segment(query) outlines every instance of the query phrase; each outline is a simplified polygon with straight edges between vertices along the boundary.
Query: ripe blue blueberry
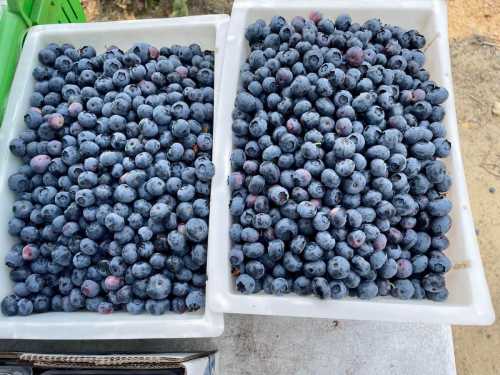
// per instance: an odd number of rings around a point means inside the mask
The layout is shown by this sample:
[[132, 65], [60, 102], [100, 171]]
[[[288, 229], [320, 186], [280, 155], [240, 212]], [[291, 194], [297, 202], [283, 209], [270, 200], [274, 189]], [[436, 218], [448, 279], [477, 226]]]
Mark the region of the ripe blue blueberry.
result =
[[280, 296], [289, 292], [288, 284], [287, 280], [281, 277], [278, 277], [273, 280], [270, 287], [271, 289], [271, 293], [275, 295]]
[[198, 290], [194, 290], [190, 292], [189, 292], [185, 300], [185, 304], [188, 311], [195, 311], [200, 309], [204, 307], [205, 303], [205, 297], [203, 292]]
[[255, 280], [250, 276], [246, 274], [241, 274], [236, 280], [236, 287], [239, 292], [245, 294], [250, 294], [254, 292], [255, 288]]

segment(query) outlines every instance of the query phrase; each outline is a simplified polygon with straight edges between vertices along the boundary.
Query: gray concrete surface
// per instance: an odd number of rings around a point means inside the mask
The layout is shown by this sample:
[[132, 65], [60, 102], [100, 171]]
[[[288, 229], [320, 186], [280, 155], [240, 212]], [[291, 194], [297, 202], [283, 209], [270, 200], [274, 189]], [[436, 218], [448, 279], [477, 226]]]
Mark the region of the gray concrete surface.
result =
[[179, 352], [192, 351], [219, 350], [220, 375], [338, 375], [379, 375], [393, 374], [416, 375], [456, 375], [451, 328], [447, 326], [372, 322], [341, 321], [237, 315], [226, 315], [224, 336], [212, 339], [146, 340], [110, 341], [46, 341], [0, 340], [0, 351], [23, 351], [57, 353]]

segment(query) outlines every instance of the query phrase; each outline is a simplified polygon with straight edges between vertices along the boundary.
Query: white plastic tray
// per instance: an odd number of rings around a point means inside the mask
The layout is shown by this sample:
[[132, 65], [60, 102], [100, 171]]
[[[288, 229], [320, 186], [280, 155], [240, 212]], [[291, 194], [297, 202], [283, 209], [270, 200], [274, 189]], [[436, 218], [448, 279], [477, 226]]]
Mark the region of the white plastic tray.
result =
[[[219, 250], [209, 253], [208, 267], [211, 278], [208, 288], [210, 308], [216, 311], [239, 313], [345, 319], [398, 321], [414, 321], [434, 323], [487, 325], [494, 321], [494, 314], [479, 252], [468, 196], [459, 144], [449, 54], [446, 1], [440, 0], [364, 0], [352, 1], [342, 0], [322, 1], [318, 0], [256, 1], [237, 1], [233, 8], [227, 38], [221, 88], [221, 101], [217, 109], [215, 120], [218, 125], [215, 135], [214, 158], [217, 167], [213, 185], [212, 198], [218, 204], [212, 207], [209, 242], [210, 246]], [[349, 13], [357, 23], [376, 17], [387, 23], [399, 25], [408, 29], [415, 28], [425, 35], [429, 44], [427, 48], [427, 68], [431, 74], [431, 78], [448, 89], [450, 96], [445, 105], [447, 114], [444, 120], [452, 146], [452, 152], [446, 163], [454, 182], [448, 195], [455, 205], [452, 212], [453, 226], [449, 234], [450, 247], [447, 253], [456, 265], [463, 265], [450, 271], [447, 276], [447, 283], [450, 293], [448, 301], [440, 303], [414, 300], [403, 301], [388, 297], [367, 301], [351, 298], [340, 300], [322, 300], [312, 297], [301, 297], [291, 294], [280, 297], [260, 293], [256, 295], [241, 295], [235, 290], [228, 257], [230, 246], [229, 233], [230, 217], [228, 210], [230, 195], [226, 180], [230, 172], [231, 132], [231, 115], [238, 86], [240, 66], [250, 51], [243, 32], [249, 24], [260, 18], [269, 22], [273, 15], [281, 15], [289, 20], [296, 15], [307, 17], [311, 10], [317, 10], [327, 17], [334, 18], [341, 13]]]
[[[12, 292], [12, 283], [9, 279], [8, 268], [3, 261], [3, 257], [15, 240], [7, 233], [7, 223], [10, 217], [14, 196], [7, 187], [8, 176], [15, 171], [20, 161], [9, 152], [8, 144], [24, 127], [23, 117], [29, 105], [29, 99], [34, 84], [31, 74], [32, 69], [37, 65], [37, 52], [50, 42], [62, 43], [67, 42], [77, 46], [92, 45], [101, 53], [108, 46], [115, 45], [123, 49], [129, 48], [134, 42], [143, 41], [159, 47], [174, 44], [182, 44], [199, 43], [203, 49], [215, 50], [215, 81], [217, 86], [220, 79], [224, 42], [229, 17], [225, 15], [204, 16], [164, 19], [77, 24], [37, 26], [31, 29], [27, 36], [10, 93], [9, 101], [0, 132], [0, 210], [0, 239], [2, 246], [0, 250], [0, 298]], [[120, 312], [109, 315], [102, 315], [88, 312], [35, 314], [28, 317], [6, 317], [0, 314], [0, 338], [35, 339], [112, 339], [213, 337], [223, 333], [223, 314], [215, 313], [206, 308], [203, 312], [176, 314], [172, 313], [160, 316], [153, 316], [146, 314], [136, 316]], [[216, 86], [215, 97], [217, 102], [219, 94]], [[207, 252], [215, 251], [210, 245]]]

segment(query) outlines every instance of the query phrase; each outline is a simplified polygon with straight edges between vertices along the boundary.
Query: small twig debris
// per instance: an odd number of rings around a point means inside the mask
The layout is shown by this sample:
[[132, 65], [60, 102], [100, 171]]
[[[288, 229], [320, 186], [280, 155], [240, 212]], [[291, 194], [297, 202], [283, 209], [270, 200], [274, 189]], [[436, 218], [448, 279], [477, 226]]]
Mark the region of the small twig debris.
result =
[[477, 98], [472, 95], [473, 94], [468, 94], [468, 96], [479, 104], [483, 105], [485, 103], [483, 102]]
[[469, 268], [470, 266], [470, 261], [468, 260], [464, 260], [466, 261], [456, 263], [454, 264], [453, 269], [462, 269]]

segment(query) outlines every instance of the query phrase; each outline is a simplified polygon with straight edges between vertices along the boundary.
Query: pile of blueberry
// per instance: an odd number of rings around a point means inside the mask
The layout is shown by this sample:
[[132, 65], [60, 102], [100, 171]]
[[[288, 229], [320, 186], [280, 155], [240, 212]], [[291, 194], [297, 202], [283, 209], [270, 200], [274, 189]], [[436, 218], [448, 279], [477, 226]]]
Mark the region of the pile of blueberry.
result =
[[8, 224], [8, 232], [20, 240], [6, 254], [5, 262], [11, 268], [10, 278], [14, 283], [13, 293], [2, 300], [1, 308], [4, 315], [26, 315], [50, 311], [69, 311], [86, 310], [107, 314], [120, 309], [136, 315], [144, 311], [157, 315], [169, 310], [179, 313], [200, 309], [204, 305], [210, 185], [215, 168], [211, 160], [214, 68], [214, 55], [197, 45], [156, 48], [146, 43], [138, 43], [125, 52], [114, 46], [99, 56], [91, 45], [76, 49], [68, 44], [58, 45], [52, 43], [38, 53], [40, 64], [32, 71], [35, 82], [30, 108], [24, 118], [27, 129], [10, 142], [10, 151], [24, 162], [8, 180], [8, 185], [15, 195], [13, 215]]
[[246, 295], [262, 291], [276, 295], [291, 293], [338, 299], [349, 295], [365, 299], [390, 295], [402, 299], [425, 299], [444, 301], [448, 295], [444, 275], [452, 266], [443, 251], [450, 245], [446, 236], [451, 226], [450, 212], [452, 205], [446, 194], [452, 182], [441, 159], [450, 155], [450, 146], [442, 121], [446, 111], [440, 105], [448, 98], [448, 92], [431, 80], [425, 68], [424, 37], [416, 31], [381, 23], [380, 19], [370, 19], [363, 24], [353, 23], [349, 15], [340, 15], [333, 21], [313, 12], [308, 20], [296, 16], [289, 24], [282, 16], [274, 16], [268, 25], [261, 19], [248, 26], [245, 36], [252, 50], [240, 73], [241, 88], [236, 97], [232, 125], [234, 149], [231, 155], [232, 173], [228, 180], [231, 190], [230, 212], [232, 216], [230, 260], [237, 290]]

